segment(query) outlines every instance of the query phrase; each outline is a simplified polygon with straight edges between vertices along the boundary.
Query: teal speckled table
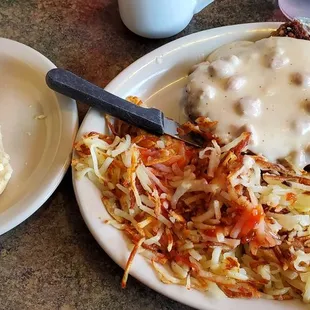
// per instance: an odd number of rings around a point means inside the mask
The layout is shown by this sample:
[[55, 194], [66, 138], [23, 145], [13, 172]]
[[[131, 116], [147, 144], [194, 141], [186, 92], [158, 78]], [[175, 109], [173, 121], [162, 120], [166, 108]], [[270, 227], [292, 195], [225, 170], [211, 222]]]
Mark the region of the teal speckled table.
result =
[[[53, 195], [37, 212], [21, 225], [0, 237], [0, 310], [47, 309], [90, 309], [138, 309], [153, 310], [173, 309], [184, 310], [190, 308], [168, 299], [144, 286], [133, 278], [129, 278], [127, 289], [123, 290], [120, 286], [122, 271], [104, 252], [97, 244], [86, 227], [80, 214], [72, 189], [70, 172], [68, 172], [62, 183]], [[0, 36], [20, 41], [36, 49], [48, 57], [58, 66], [66, 68], [101, 86], [105, 85], [132, 62], [155, 48], [175, 39], [175, 37], [163, 40], [150, 40], [141, 38], [129, 32], [120, 21], [116, 0], [0, 0]], [[225, 25], [241, 23], [267, 21], [285, 21], [278, 8], [275, 0], [215, 0], [215, 2], [195, 17], [187, 28], [176, 37], [182, 36], [202, 30]], [[79, 105], [80, 121], [87, 110], [87, 106]]]

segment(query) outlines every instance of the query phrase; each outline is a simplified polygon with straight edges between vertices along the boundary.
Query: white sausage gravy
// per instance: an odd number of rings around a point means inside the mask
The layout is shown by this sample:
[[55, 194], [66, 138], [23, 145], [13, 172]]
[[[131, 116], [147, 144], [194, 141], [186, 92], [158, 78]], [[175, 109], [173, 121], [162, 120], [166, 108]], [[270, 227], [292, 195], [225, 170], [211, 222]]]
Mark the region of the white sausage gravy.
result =
[[250, 150], [258, 154], [262, 154], [272, 161], [282, 158], [289, 157], [298, 166], [302, 168], [310, 162], [310, 42], [286, 37], [272, 37], [255, 42], [242, 41], [223, 46], [210, 55], [206, 61], [195, 66], [189, 77], [187, 88], [188, 97], [186, 105], [186, 110], [190, 117], [206, 116], [219, 122], [214, 132], [226, 143], [237, 137], [244, 131], [250, 131], [252, 135]]

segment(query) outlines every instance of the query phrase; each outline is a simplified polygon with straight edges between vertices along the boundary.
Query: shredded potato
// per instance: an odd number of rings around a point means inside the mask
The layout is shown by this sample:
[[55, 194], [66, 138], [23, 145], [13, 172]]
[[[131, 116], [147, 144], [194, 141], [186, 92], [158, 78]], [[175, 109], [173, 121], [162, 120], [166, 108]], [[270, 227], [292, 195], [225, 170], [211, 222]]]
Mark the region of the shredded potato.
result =
[[[124, 232], [133, 245], [122, 282], [124, 288], [134, 256], [139, 253], [149, 260], [161, 281], [185, 286], [189, 289], [196, 289], [230, 297], [259, 297], [281, 300], [299, 298], [310, 303], [310, 199], [309, 193], [310, 179], [304, 170], [296, 172], [278, 164], [269, 163], [264, 157], [247, 153], [247, 147], [250, 140], [250, 133], [245, 132], [236, 140], [224, 146], [210, 131], [217, 123], [200, 117], [195, 124], [186, 123], [181, 132], [186, 133], [193, 131], [207, 139], [203, 149], [196, 149], [168, 136], [157, 137], [119, 121], [109, 122], [111, 134], [106, 136], [92, 131], [75, 144], [77, 156], [72, 163], [79, 177], [86, 176], [100, 188], [104, 205], [112, 217], [105, 222]], [[137, 104], [143, 103], [135, 98]]]

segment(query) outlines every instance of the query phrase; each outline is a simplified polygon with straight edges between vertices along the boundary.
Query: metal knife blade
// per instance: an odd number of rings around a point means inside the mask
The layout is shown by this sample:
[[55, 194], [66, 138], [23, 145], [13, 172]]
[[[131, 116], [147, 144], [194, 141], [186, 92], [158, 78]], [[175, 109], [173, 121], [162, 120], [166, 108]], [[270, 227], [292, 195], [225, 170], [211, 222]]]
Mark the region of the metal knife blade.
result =
[[164, 117], [164, 130], [165, 134], [169, 135], [175, 138], [183, 141], [187, 143], [196, 147], [202, 147], [203, 145], [203, 139], [193, 134], [189, 134], [180, 136], [178, 132], [178, 128], [181, 128], [181, 125], [178, 123], [166, 117]]

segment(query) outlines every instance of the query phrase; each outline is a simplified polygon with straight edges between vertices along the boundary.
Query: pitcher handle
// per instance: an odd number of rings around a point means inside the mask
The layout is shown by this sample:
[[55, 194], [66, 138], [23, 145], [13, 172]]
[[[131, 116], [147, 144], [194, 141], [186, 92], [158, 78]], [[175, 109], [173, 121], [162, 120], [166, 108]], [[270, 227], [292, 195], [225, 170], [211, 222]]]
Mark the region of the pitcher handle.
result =
[[213, 2], [213, 0], [196, 0], [196, 6], [194, 10], [194, 14], [197, 14], [198, 13], [207, 6]]

